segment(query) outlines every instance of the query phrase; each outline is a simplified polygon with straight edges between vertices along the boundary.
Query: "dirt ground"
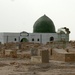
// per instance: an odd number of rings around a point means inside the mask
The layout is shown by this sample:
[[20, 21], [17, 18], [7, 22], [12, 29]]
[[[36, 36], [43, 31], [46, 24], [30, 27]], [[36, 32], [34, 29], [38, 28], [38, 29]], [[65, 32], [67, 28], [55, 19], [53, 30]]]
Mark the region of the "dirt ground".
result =
[[0, 75], [75, 75], [75, 63], [69, 62], [70, 63], [65, 62], [50, 60], [50, 62], [48, 63], [41, 63], [37, 64], [39, 63], [35, 64], [30, 61], [30, 59], [8, 59], [2, 58], [4, 59], [0, 59]]
[[[75, 62], [68, 62], [56, 61], [51, 59], [50, 58], [49, 63], [32, 63], [30, 57], [26, 55], [26, 57], [22, 58], [22, 56], [17, 58], [11, 58], [10, 56], [6, 57], [3, 55], [4, 56], [3, 58], [1, 54], [0, 61], [0, 75], [75, 75]], [[25, 53], [23, 52], [21, 51], [24, 51], [28, 54], [30, 53], [26, 52], [29, 50], [29, 52], [31, 48], [36, 49], [34, 50], [39, 49], [43, 49], [43, 47], [48, 48], [50, 48], [50, 45], [46, 45], [42, 46], [44, 45], [41, 45], [37, 44], [39, 45], [35, 44], [37, 45], [31, 44], [22, 44], [22, 46], [20, 55], [21, 53]], [[16, 50], [16, 45], [15, 47], [12, 46], [16, 44], [12, 43], [8, 43], [10, 44], [1, 45], [1, 50], [0, 48], [1, 52], [3, 52], [5, 54], [7, 53], [2, 51], [6, 50], [10, 50], [8, 49], [15, 50]], [[74, 45], [74, 51], [75, 49], [75, 42], [73, 43], [71, 44], [73, 45], [69, 44], [68, 43], [67, 47], [72, 47], [68, 49], [73, 50], [71, 49]], [[63, 48], [61, 47], [56, 44], [55, 47], [56, 48]], [[18, 49], [17, 52], [20, 52]], [[13, 49], [14, 47], [15, 49]]]

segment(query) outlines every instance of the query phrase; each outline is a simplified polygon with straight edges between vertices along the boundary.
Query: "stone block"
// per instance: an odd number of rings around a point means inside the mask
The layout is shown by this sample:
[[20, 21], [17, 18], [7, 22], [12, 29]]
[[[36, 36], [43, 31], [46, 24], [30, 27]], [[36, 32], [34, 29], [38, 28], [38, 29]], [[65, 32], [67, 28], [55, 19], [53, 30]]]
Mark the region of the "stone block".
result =
[[11, 51], [10, 53], [10, 57], [15, 58], [17, 58], [17, 51]]
[[5, 50], [5, 55], [10, 55], [10, 52], [13, 50]]
[[61, 61], [68, 62], [75, 62], [75, 53], [69, 52], [65, 51], [67, 50], [59, 49], [58, 50], [56, 49], [53, 50], [53, 54], [52, 57], [53, 55], [53, 60]]
[[33, 48], [31, 50], [31, 56], [37, 56], [38, 54], [38, 50]]
[[49, 51], [47, 50], [42, 50], [41, 55], [42, 59], [42, 63], [49, 63]]
[[31, 62], [34, 63], [42, 63], [41, 58], [41, 56], [31, 56]]

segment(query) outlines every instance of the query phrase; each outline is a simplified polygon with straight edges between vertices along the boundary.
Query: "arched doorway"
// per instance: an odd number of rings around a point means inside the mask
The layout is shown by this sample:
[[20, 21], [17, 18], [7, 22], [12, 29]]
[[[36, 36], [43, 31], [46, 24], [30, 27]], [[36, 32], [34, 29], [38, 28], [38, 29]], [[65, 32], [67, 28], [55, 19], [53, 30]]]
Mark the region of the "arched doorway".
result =
[[54, 41], [54, 37], [50, 37], [50, 41]]
[[28, 42], [28, 39], [27, 38], [23, 38], [22, 37], [21, 42]]

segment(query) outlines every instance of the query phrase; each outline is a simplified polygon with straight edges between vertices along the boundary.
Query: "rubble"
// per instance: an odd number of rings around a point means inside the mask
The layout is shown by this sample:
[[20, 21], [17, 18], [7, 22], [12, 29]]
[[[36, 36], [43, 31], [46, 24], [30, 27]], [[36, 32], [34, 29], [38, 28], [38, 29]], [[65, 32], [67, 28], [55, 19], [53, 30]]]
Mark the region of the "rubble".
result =
[[[0, 57], [3, 58], [9, 58], [7, 57], [11, 58], [15, 58], [15, 59], [19, 58], [24, 59], [25, 58], [30, 59], [34, 60], [32, 59], [38, 60], [39, 57], [39, 61], [41, 58], [41, 62], [42, 62], [48, 58], [49, 59], [48, 61], [49, 63], [49, 60], [54, 60], [57, 59], [58, 61], [58, 58], [61, 62], [61, 55], [62, 57], [63, 58], [64, 57], [68, 59], [63, 59], [63, 60], [67, 62], [69, 60], [71, 60], [67, 57], [70, 57], [71, 59], [71, 55], [73, 58], [72, 54], [73, 56], [75, 52], [74, 48], [75, 49], [74, 47], [75, 43], [75, 42], [71, 42], [73, 41], [69, 42], [66, 42], [66, 45], [64, 49], [63, 46], [63, 42], [48, 42], [47, 44], [43, 44], [35, 43], [36, 44], [27, 42], [17, 43], [19, 42], [15, 43], [11, 42], [11, 43], [0, 44]], [[54, 51], [55, 48], [56, 50], [57, 48], [58, 52]], [[48, 53], [43, 51], [47, 50], [48, 52]], [[60, 52], [62, 49], [62, 52], [61, 54]], [[63, 52], [64, 50], [66, 53]]]
[[74, 71], [70, 73], [74, 73], [74, 75], [75, 75], [75, 50], [74, 46], [75, 44], [74, 42], [68, 43], [70, 42], [66, 43], [65, 49], [64, 47], [63, 49], [63, 44], [61, 41], [60, 43], [56, 42], [51, 43], [51, 42], [46, 44], [30, 43], [25, 42], [27, 43], [22, 42], [24, 43], [14, 43], [0, 44], [0, 65], [3, 65], [1, 66], [0, 67], [0, 73], [4, 75], [6, 74], [7, 75], [12, 74], [19, 75], [24, 74], [22, 75], [28, 74], [26, 75], [30, 74], [28, 75], [32, 74], [33, 75], [33, 74], [38, 75], [36, 74], [41, 75], [46, 75], [44, 74], [51, 75], [59, 75], [57, 74], [65, 75], [71, 72], [65, 72], [68, 71]]

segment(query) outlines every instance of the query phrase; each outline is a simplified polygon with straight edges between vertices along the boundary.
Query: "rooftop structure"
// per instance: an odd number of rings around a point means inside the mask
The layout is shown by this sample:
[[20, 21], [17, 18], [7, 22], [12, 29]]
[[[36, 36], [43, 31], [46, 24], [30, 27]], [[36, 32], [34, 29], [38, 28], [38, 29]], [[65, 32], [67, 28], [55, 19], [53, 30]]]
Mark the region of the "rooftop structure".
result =
[[50, 18], [45, 15], [41, 17], [34, 23], [33, 29], [33, 33], [55, 33], [56, 31], [55, 32], [55, 27], [53, 22]]

